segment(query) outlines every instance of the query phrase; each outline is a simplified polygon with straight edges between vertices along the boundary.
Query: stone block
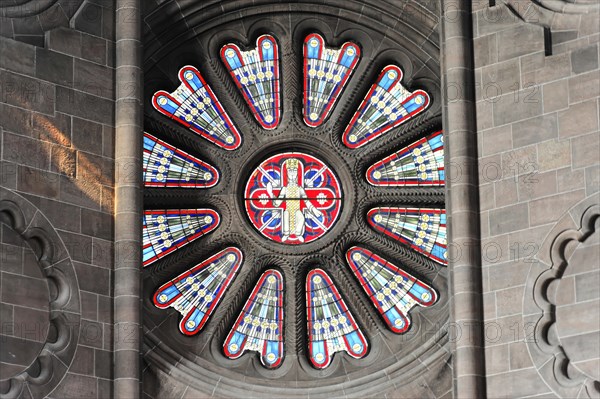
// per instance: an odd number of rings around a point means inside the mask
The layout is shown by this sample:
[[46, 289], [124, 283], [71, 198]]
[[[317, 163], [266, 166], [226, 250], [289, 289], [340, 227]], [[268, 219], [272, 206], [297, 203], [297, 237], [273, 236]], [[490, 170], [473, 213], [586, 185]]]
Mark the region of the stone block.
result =
[[506, 125], [496, 128], [490, 129], [483, 131], [481, 135], [482, 155], [484, 156], [491, 155], [512, 149], [513, 148], [512, 133], [511, 125]]
[[112, 323], [112, 317], [113, 312], [112, 305], [113, 307], [112, 298], [108, 296], [98, 295], [98, 321], [105, 323]]
[[110, 271], [106, 269], [80, 263], [75, 263], [75, 268], [80, 286], [82, 290], [102, 295], [109, 295], [110, 291]]
[[14, 163], [4, 161], [0, 161], [0, 186], [10, 189], [16, 189], [17, 175], [17, 165]]
[[96, 181], [89, 181], [78, 179], [73, 179], [66, 176], [60, 176], [60, 199], [65, 202], [93, 209], [99, 209], [101, 200], [101, 185]]
[[95, 349], [79, 345], [77, 348], [73, 361], [69, 369], [73, 373], [81, 374], [93, 376], [94, 374], [94, 350]]
[[33, 133], [34, 137], [40, 140], [49, 142], [67, 147], [71, 147], [71, 117], [68, 115], [57, 113], [53, 116], [37, 113], [33, 113], [32, 117], [33, 123]]
[[39, 141], [5, 132], [3, 136], [3, 159], [10, 162], [25, 165], [44, 170], [49, 169], [51, 148], [49, 144]]
[[569, 80], [564, 79], [542, 85], [543, 108], [544, 112], [548, 113], [567, 108], [569, 103], [569, 98], [568, 94], [569, 90]]
[[519, 121], [524, 119], [528, 119], [542, 114], [542, 107], [541, 90], [536, 86], [513, 92], [497, 98], [493, 104], [493, 116], [494, 126], [498, 126]]
[[599, 292], [598, 287], [600, 287], [600, 271], [596, 270], [591, 272], [582, 274], [575, 276], [576, 300], [580, 302], [597, 299], [599, 298]]
[[77, 159], [77, 173], [78, 179], [87, 180], [92, 180], [100, 184], [107, 186], [112, 185], [114, 173], [114, 161], [110, 159], [86, 153], [78, 152]]
[[[26, 198], [43, 211], [45, 215], [55, 228], [77, 233], [80, 231], [81, 221], [80, 215], [81, 213], [81, 208], [61, 202], [41, 197], [28, 195]], [[68, 218], [64, 216], [68, 214]]]
[[[20, 245], [10, 245], [3, 242], [0, 246], [0, 258], [2, 261], [2, 271], [17, 274], [22, 274], [23, 266], [23, 247]], [[2, 229], [6, 231], [8, 229]]]
[[46, 114], [54, 114], [55, 89], [54, 85], [37, 79], [15, 74], [4, 70], [0, 70], [0, 101], [12, 105], [26, 109], [40, 112]]
[[569, 336], [582, 334], [590, 332], [594, 332], [598, 331], [598, 322], [597, 315], [600, 314], [600, 301], [591, 301], [584, 303], [580, 303], [569, 305], [556, 307], [556, 314], [557, 326], [560, 332], [561, 336]]
[[74, 88], [93, 95], [110, 99], [114, 98], [114, 69], [105, 66], [82, 60], [76, 59], [75, 61], [74, 76]]
[[96, 294], [84, 291], [80, 291], [81, 309], [81, 317], [88, 320], [97, 321], [98, 315], [98, 295]]
[[489, 219], [490, 223], [490, 234], [493, 236], [527, 228], [529, 225], [529, 212], [527, 204], [518, 204], [501, 208], [490, 211]]
[[531, 221], [531, 225], [534, 226], [555, 222], [571, 207], [584, 198], [585, 190], [581, 189], [576, 191], [560, 194], [531, 201], [529, 205]]
[[103, 126], [100, 124], [86, 120], [77, 118], [73, 118], [73, 146], [78, 150], [88, 152], [99, 155], [102, 155], [103, 149]]
[[519, 179], [518, 189], [519, 193], [519, 201], [523, 202], [542, 197], [554, 194], [557, 192], [556, 172], [553, 171], [541, 173], [536, 171], [529, 176]]
[[102, 30], [103, 26], [102, 19], [103, 14], [102, 7], [87, 1], [78, 11], [74, 17], [74, 27], [78, 30], [88, 33], [95, 36], [102, 36]]
[[489, 268], [490, 291], [495, 291], [512, 287], [525, 285], [528, 276], [529, 268], [523, 266], [523, 262], [517, 261], [511, 261], [501, 264], [497, 264]]
[[549, 56], [542, 56], [543, 64], [539, 67], [534, 69], [530, 72], [523, 72], [521, 80], [524, 88], [530, 87], [534, 88], [542, 85], [542, 84], [570, 76], [571, 72], [571, 64], [569, 54], [565, 53], [566, 54], [560, 54]]
[[518, 59], [512, 59], [507, 61], [501, 62], [481, 68], [481, 88], [483, 99], [491, 100], [506, 94], [515, 92], [520, 89], [521, 85], [520, 74], [520, 67]]
[[27, 44], [16, 41], [8, 38], [0, 37], [0, 54], [3, 54], [0, 58], [0, 68], [4, 68], [13, 71], [27, 75], [33, 75], [35, 68], [35, 48]]
[[593, 70], [597, 70], [599, 65], [598, 56], [598, 44], [594, 44], [589, 46], [572, 51], [570, 55], [571, 55], [572, 72], [576, 74], [587, 72]]
[[570, 104], [578, 103], [587, 100], [596, 98], [600, 92], [600, 73], [597, 70], [569, 78], [569, 86], [568, 95]]
[[585, 179], [586, 195], [591, 195], [600, 191], [600, 167], [596, 165], [597, 166], [592, 166], [585, 169]]
[[57, 103], [56, 105], [59, 112], [67, 113], [82, 118], [102, 123], [112, 124], [114, 120], [114, 104], [111, 100], [93, 95], [58, 86], [56, 92]]
[[507, 179], [528, 178], [538, 169], [537, 152], [535, 146], [531, 145], [531, 146], [517, 148], [513, 151], [502, 153], [502, 177]]
[[76, 154], [75, 150], [61, 146], [52, 146], [51, 155], [51, 165], [50, 170], [62, 174], [69, 177], [74, 177], [76, 172]]
[[[47, 281], [43, 279], [32, 278], [27, 276], [8, 273], [3, 273], [2, 278], [2, 283], [4, 287], [2, 290], [2, 302], [10, 304], [33, 308], [34, 309], [49, 310], [49, 293]], [[10, 287], [10, 289], [5, 288]]]
[[42, 48], [36, 48], [36, 77], [54, 83], [65, 86], [73, 86], [73, 57]]
[[59, 198], [59, 177], [57, 174], [37, 169], [22, 165], [19, 165], [18, 169], [17, 186], [17, 190], [21, 192], [54, 199]]
[[[90, 263], [92, 256], [92, 242], [91, 238], [80, 234], [77, 234], [64, 231], [59, 231], [60, 235], [71, 258], [78, 262]], [[95, 292], [97, 291], [86, 289], [80, 285], [80, 288], [91, 292]], [[85, 267], [81, 265], [80, 269], [83, 274], [85, 271]]]
[[491, 7], [485, 7], [481, 10], [476, 12], [475, 14], [477, 25], [477, 36], [482, 36], [497, 32], [508, 30], [514, 30], [520, 23], [519, 19], [504, 5], [499, 5]]
[[115, 138], [115, 128], [111, 126], [105, 125], [103, 127], [103, 156], [113, 159], [115, 158], [115, 150], [114, 146]]
[[82, 41], [81, 32], [76, 31], [76, 30], [64, 27], [60, 27], [47, 33], [48, 49], [71, 55], [77, 57], [81, 57], [82, 45]]
[[566, 137], [572, 137], [598, 130], [598, 109], [597, 102], [593, 100], [571, 105], [567, 110], [558, 112], [559, 131], [559, 135], [561, 138]]
[[493, 112], [493, 103], [490, 101], [483, 100], [485, 101], [479, 101], [476, 103], [477, 125], [477, 130], [480, 131], [494, 127]]
[[518, 202], [518, 192], [517, 179], [513, 178], [501, 180], [494, 183], [495, 201], [496, 207], [503, 207], [508, 205], [512, 205]]
[[581, 169], [573, 170], [569, 167], [567, 167], [557, 170], [557, 188], [558, 192], [563, 192], [575, 190], [579, 189], [585, 180], [584, 170]]
[[526, 342], [519, 342], [511, 343], [509, 347], [510, 363], [510, 369], [515, 370], [528, 368], [532, 368], [533, 364], [529, 355]]
[[503, 30], [497, 34], [498, 43], [509, 43], [512, 45], [503, 45], [498, 47], [498, 60], [501, 61], [544, 50], [544, 35], [542, 27], [529, 24], [522, 24], [512, 29]]
[[[15, 327], [18, 331], [19, 337], [33, 342], [42, 343], [47, 340], [50, 322], [47, 309], [48, 307], [47, 303], [49, 300], [47, 287], [46, 290], [46, 297], [42, 308], [32, 308], [31, 306], [36, 306], [36, 304], [29, 302], [23, 303], [24, 306], [14, 306], [14, 319]], [[34, 286], [33, 288], [38, 288]]]
[[103, 20], [102, 21], [102, 36], [108, 40], [115, 41], [115, 15], [114, 10], [104, 6], [102, 16]]
[[518, 122], [512, 125], [512, 143], [515, 148], [524, 147], [533, 144], [552, 139], [558, 137], [558, 126], [556, 114], [546, 114]]
[[479, 190], [480, 210], [487, 210], [495, 208], [495, 203], [494, 184], [483, 184], [479, 186]]
[[497, 43], [495, 34], [491, 34], [489, 35], [483, 36], [473, 39], [474, 53], [474, 64], [475, 68], [480, 68], [497, 62]]
[[572, 139], [572, 156], [573, 162], [572, 167], [577, 168], [586, 167], [599, 164], [600, 162], [600, 134], [596, 132], [584, 136], [580, 136]]
[[521, 314], [523, 309], [523, 302], [524, 286], [518, 286], [510, 288], [504, 290], [496, 291], [496, 301], [497, 317], [503, 317], [513, 315]]
[[495, 292], [488, 292], [483, 294], [483, 298], [484, 320], [492, 320], [496, 318], [496, 307]]
[[538, 169], [541, 171], [546, 171], [565, 167], [571, 165], [571, 146], [568, 140], [551, 140], [540, 143], [537, 147], [538, 151]]
[[52, 392], [52, 396], [57, 398], [72, 399], [93, 398], [97, 398], [97, 378], [76, 374], [68, 372], [57, 388]]
[[30, 136], [32, 132], [32, 114], [30, 111], [20, 108], [10, 106], [6, 104], [0, 104], [0, 125], [5, 132], [12, 132], [21, 135]]
[[86, 209], [82, 209], [81, 213], [82, 227], [82, 233], [95, 237], [107, 240], [111, 240], [113, 237], [113, 220], [111, 215], [101, 212]]
[[95, 349], [95, 375], [101, 378], [110, 379], [112, 376], [112, 352], [108, 351], [101, 350]]
[[107, 58], [107, 44], [106, 40], [90, 35], [84, 33], [82, 36], [82, 58], [94, 62], [98, 64], [105, 65]]

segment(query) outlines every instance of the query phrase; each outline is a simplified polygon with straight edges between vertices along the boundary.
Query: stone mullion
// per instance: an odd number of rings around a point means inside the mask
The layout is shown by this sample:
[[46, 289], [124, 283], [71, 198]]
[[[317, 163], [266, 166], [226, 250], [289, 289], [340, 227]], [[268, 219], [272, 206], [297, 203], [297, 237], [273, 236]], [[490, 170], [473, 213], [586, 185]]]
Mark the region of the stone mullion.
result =
[[456, 335], [452, 341], [454, 385], [454, 398], [480, 398], [486, 395], [484, 360], [480, 235], [477, 157], [472, 35], [471, 2], [459, 0], [444, 0], [442, 4], [441, 26], [442, 44], [442, 83], [444, 98], [445, 163], [447, 167], [447, 203], [450, 271], [449, 277], [450, 306], [452, 329]]
[[116, 19], [116, 95], [115, 182], [115, 262], [114, 285], [114, 389], [113, 396], [117, 398], [136, 398], [140, 396], [141, 367], [141, 305], [142, 189], [142, 154], [143, 130], [142, 115], [143, 111], [142, 102], [143, 91], [141, 61], [141, 7], [140, 0], [117, 0]]

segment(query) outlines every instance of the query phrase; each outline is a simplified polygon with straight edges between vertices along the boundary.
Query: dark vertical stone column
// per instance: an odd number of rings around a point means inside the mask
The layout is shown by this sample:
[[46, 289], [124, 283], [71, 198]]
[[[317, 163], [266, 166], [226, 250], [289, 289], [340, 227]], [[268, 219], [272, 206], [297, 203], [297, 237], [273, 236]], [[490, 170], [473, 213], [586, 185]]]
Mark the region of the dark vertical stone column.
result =
[[142, 98], [143, 94], [141, 60], [142, 55], [141, 32], [141, 11], [140, 0], [117, 0], [116, 19], [116, 131], [115, 148], [116, 168], [115, 201], [115, 264], [114, 289], [114, 398], [136, 398], [140, 396], [141, 367], [140, 351], [141, 345], [141, 304], [140, 300], [141, 284], [141, 225], [142, 217], [141, 164], [143, 135], [142, 114]]
[[453, 346], [454, 397], [459, 398], [485, 398], [485, 383], [483, 329], [479, 210], [474, 80], [472, 42], [471, 2], [460, 0], [444, 0], [442, 4], [442, 67], [444, 95], [444, 120], [447, 180], [447, 196], [450, 274], [449, 283], [451, 314], [450, 330]]

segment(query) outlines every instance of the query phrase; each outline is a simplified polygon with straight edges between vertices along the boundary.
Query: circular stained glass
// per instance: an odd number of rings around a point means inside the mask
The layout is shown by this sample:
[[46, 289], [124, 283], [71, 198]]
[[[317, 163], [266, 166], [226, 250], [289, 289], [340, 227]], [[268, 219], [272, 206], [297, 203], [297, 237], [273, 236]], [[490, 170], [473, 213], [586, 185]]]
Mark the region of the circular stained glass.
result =
[[252, 173], [245, 188], [245, 210], [252, 224], [265, 238], [288, 245], [297, 245], [311, 242], [318, 239], [328, 232], [335, 223], [340, 213], [342, 194], [340, 183], [331, 169], [322, 161], [314, 156], [298, 152], [287, 152], [272, 156], [262, 162]]

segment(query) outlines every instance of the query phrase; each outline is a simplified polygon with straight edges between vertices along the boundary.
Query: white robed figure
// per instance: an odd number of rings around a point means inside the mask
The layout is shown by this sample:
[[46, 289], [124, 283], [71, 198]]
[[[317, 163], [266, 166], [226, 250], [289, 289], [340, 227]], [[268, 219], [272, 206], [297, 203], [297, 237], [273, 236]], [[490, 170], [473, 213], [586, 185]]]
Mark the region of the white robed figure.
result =
[[[269, 182], [266, 188], [269, 195], [273, 200], [273, 206], [280, 207], [284, 201], [286, 206], [282, 212], [282, 242], [289, 240], [297, 240], [304, 243], [304, 236], [306, 224], [306, 217], [313, 218], [318, 221], [324, 214], [314, 206], [309, 199], [303, 186], [303, 182], [299, 184], [299, 178], [298, 174], [300, 161], [295, 158], [290, 158], [284, 161], [283, 167], [287, 173], [287, 184], [283, 187], [276, 198], [273, 192], [273, 185]], [[302, 210], [302, 203], [306, 207]]]

